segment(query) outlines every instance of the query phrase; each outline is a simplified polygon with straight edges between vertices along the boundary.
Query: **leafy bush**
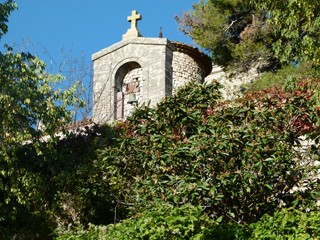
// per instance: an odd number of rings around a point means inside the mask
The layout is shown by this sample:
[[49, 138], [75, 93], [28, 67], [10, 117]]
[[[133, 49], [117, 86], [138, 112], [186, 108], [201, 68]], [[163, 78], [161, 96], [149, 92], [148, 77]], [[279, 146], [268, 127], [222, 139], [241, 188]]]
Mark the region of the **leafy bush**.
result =
[[259, 240], [274, 239], [320, 239], [320, 213], [317, 211], [307, 213], [293, 209], [283, 209], [276, 212], [274, 216], [266, 215], [261, 218], [258, 222], [251, 225], [250, 227], [252, 230], [252, 234], [251, 238]]
[[115, 225], [103, 226], [98, 226], [90, 225], [86, 231], [82, 226], [74, 231], [72, 231], [61, 233], [57, 240], [90, 239], [115, 239], [119, 240], [160, 239], [170, 239], [174, 240], [191, 239], [197, 240], [204, 239], [213, 239], [228, 240], [234, 239], [238, 236], [243, 236], [243, 227], [233, 225], [225, 226], [216, 221], [211, 220], [207, 215], [203, 214], [201, 208], [187, 205], [178, 208], [168, 205], [158, 205], [153, 208], [146, 210], [134, 218], [128, 219]]
[[[108, 234], [119, 234], [123, 231], [135, 231], [135, 224], [145, 216], [152, 217], [154, 225], [160, 224], [159, 219], [166, 219], [173, 227], [179, 219], [184, 223], [180, 230], [182, 235], [192, 226], [206, 226], [192, 232], [190, 236], [202, 239], [236, 239], [246, 233], [246, 227], [234, 223], [248, 224], [256, 222], [266, 213], [272, 215], [281, 206], [309, 207], [319, 195], [319, 187], [315, 181], [307, 190], [292, 193], [291, 189], [305, 180], [312, 165], [301, 165], [301, 161], [312, 162], [314, 157], [318, 156], [316, 145], [309, 149], [311, 154], [301, 152], [299, 137], [306, 135], [316, 139], [319, 134], [319, 104], [317, 92], [319, 81], [308, 79], [289, 86], [286, 91], [276, 88], [254, 92], [247, 92], [244, 98], [231, 102], [222, 101], [219, 94], [220, 85], [216, 83], [204, 85], [191, 83], [182, 88], [174, 97], [167, 98], [154, 109], [144, 106], [137, 109], [133, 116], [125, 122], [115, 125], [112, 129], [108, 126], [99, 129], [101, 136], [95, 134], [59, 142], [55, 149], [38, 156], [36, 149], [21, 149], [14, 154], [18, 157], [15, 170], [10, 177], [11, 183], [20, 188], [22, 204], [14, 204], [0, 211], [11, 211], [12, 219], [1, 219], [1, 234], [14, 233], [17, 228], [21, 232], [10, 236], [12, 238], [19, 234], [21, 240], [40, 234], [42, 239], [51, 238], [50, 233], [54, 227], [58, 226], [62, 229], [80, 224], [107, 224], [132, 217], [118, 225], [114, 233], [111, 229]], [[92, 225], [90, 229], [79, 228], [75, 233], [81, 239], [97, 239], [102, 234], [107, 234], [103, 228]], [[203, 215], [198, 215], [200, 223], [185, 213], [200, 205]], [[164, 208], [160, 211], [158, 206], [159, 202], [168, 207], [169, 211]], [[29, 226], [23, 219], [34, 219]], [[72, 233], [67, 233], [63, 236], [73, 238]], [[150, 236], [157, 235], [156, 231], [150, 232]], [[171, 234], [172, 232], [161, 232], [158, 234]], [[181, 220], [181, 216], [189, 216]], [[143, 234], [145, 229], [138, 233]]]
[[203, 213], [201, 208], [187, 205], [178, 208], [168, 205], [158, 205], [151, 209], [147, 210], [135, 217], [124, 221], [115, 225], [101, 226], [89, 225], [88, 230], [81, 226], [71, 231], [61, 232], [57, 240], [73, 240], [80, 239], [84, 240], [109, 239], [125, 240], [154, 239], [176, 239], [207, 240], [211, 239], [222, 240], [238, 240], [249, 239], [265, 240], [280, 239], [319, 239], [320, 235], [320, 213], [316, 211], [306, 212], [301, 211], [290, 208], [284, 208], [277, 212], [272, 216], [265, 214], [258, 222], [248, 225], [244, 225], [233, 223], [223, 224], [219, 218], [216, 222]]
[[153, 209], [149, 209], [142, 214], [142, 217], [135, 220], [127, 220], [115, 226], [116, 227], [111, 226], [107, 235], [107, 239], [146, 239], [189, 239], [197, 233], [201, 233], [202, 231], [211, 221], [207, 216], [202, 214], [201, 208], [186, 205], [179, 208], [175, 208], [171, 206], [163, 206]]
[[38, 155], [36, 149], [31, 145], [24, 145], [23, 147], [15, 149], [15, 168], [5, 180], [20, 191], [19, 202], [12, 200], [5, 205], [1, 205], [0, 230], [0, 239], [52, 239], [51, 235], [54, 229], [58, 227], [63, 228], [71, 225], [92, 223], [99, 224], [108, 224], [113, 222], [113, 211], [114, 207], [107, 197], [103, 198], [96, 195], [97, 191], [101, 194], [109, 191], [100, 181], [92, 182], [92, 164], [96, 157], [95, 149], [112, 144], [113, 130], [108, 126], [91, 129], [83, 129], [79, 135], [75, 136], [72, 134], [66, 139], [59, 141], [55, 146], [48, 149], [46, 143], [40, 144], [38, 149], [42, 149], [43, 155]]
[[303, 81], [303, 79], [309, 78], [313, 76], [317, 76], [317, 72], [313, 69], [310, 63], [301, 63], [298, 65], [291, 65], [285, 66], [275, 72], [266, 72], [261, 75], [258, 79], [251, 83], [245, 85], [244, 88], [250, 90], [259, 90], [268, 89], [272, 87], [282, 88], [283, 87], [298, 81]]
[[[223, 216], [223, 221], [234, 221], [240, 223], [251, 223], [259, 220], [262, 215], [276, 211], [280, 205], [290, 206], [294, 201], [297, 205], [296, 196], [289, 191], [307, 176], [308, 168], [299, 163], [306, 158], [297, 148], [300, 144], [299, 137], [307, 133], [318, 131], [318, 113], [315, 109], [314, 89], [318, 81], [299, 83], [289, 93], [279, 89], [273, 89], [249, 93], [243, 98], [232, 103], [220, 101], [219, 84], [199, 85], [192, 83], [182, 88], [177, 95], [162, 102], [154, 110], [147, 107], [138, 109], [128, 121], [117, 126], [122, 132], [117, 140], [117, 144], [100, 151], [99, 159], [95, 164], [97, 174], [95, 179], [101, 179], [109, 186], [118, 209], [130, 209], [133, 213], [139, 213], [159, 200], [177, 206], [188, 204], [205, 206], [205, 211], [213, 220]], [[317, 186], [311, 194], [304, 194], [304, 198], [312, 200], [318, 190]]]

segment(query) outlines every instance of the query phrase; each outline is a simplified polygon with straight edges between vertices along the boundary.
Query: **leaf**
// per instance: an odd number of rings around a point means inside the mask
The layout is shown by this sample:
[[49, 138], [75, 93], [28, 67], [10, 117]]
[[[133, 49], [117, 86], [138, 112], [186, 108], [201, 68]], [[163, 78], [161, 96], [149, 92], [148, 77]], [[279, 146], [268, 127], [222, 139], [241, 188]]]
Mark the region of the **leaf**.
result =
[[269, 190], [273, 190], [273, 187], [269, 184], [265, 184], [265, 188], [266, 186]]
[[25, 104], [29, 105], [31, 101], [29, 98], [26, 98], [24, 101]]

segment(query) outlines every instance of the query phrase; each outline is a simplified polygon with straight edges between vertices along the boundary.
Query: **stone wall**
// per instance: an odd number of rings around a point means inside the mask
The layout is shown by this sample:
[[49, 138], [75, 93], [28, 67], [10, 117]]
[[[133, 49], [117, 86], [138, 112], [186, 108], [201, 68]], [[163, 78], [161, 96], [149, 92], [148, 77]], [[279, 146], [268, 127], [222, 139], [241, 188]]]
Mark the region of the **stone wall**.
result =
[[[193, 47], [177, 42], [171, 42], [167, 39], [163, 38], [149, 38], [137, 37], [124, 40], [98, 52], [92, 56], [94, 67], [93, 90], [94, 95], [93, 112], [93, 121], [96, 123], [101, 123], [124, 119], [130, 115], [135, 105], [149, 102], [151, 107], [154, 106], [166, 96], [170, 96], [175, 92], [177, 88], [192, 80], [192, 81], [203, 82], [205, 77], [211, 72], [212, 66], [210, 58]], [[129, 98], [134, 96], [137, 101], [135, 104], [128, 102]]]
[[222, 94], [223, 98], [226, 99], [231, 100], [241, 96], [242, 92], [242, 91], [246, 90], [242, 87], [245, 84], [250, 83], [257, 79], [260, 75], [261, 74], [259, 70], [260, 66], [260, 64], [256, 64], [258, 65], [252, 67], [248, 72], [239, 73], [235, 74], [228, 74], [224, 72], [222, 68], [216, 65], [214, 65], [212, 71], [210, 75], [206, 77], [205, 82], [211, 82], [215, 80], [219, 82], [219, 83], [223, 85]]
[[179, 42], [173, 42], [175, 47], [173, 55], [173, 61], [172, 65], [173, 71], [173, 88], [174, 86], [173, 92], [175, 92], [179, 87], [184, 85], [190, 81], [195, 81], [199, 83], [204, 82], [206, 76], [210, 74], [212, 67], [211, 59], [206, 55], [201, 52], [196, 48]]
[[[149, 101], [152, 107], [164, 97], [172, 94], [172, 65], [173, 51], [174, 47], [172, 43], [166, 39], [162, 38], [144, 38], [140, 37], [138, 38], [124, 40], [98, 52], [92, 56], [94, 67], [93, 90], [94, 95], [93, 116], [93, 121], [97, 123], [112, 121], [117, 119], [117, 110], [120, 105], [117, 104], [117, 100], [121, 99], [120, 93], [125, 78], [133, 69], [142, 68], [141, 78], [143, 82], [139, 83], [140, 87], [143, 85], [139, 93], [139, 103]], [[126, 100], [124, 99], [122, 104], [126, 105]], [[127, 105], [127, 110], [131, 107]]]
[[178, 52], [174, 52], [173, 55], [173, 61], [172, 65], [173, 71], [173, 86], [174, 92], [180, 87], [186, 84], [187, 82], [192, 81], [196, 81], [200, 83], [203, 82], [202, 71], [201, 67], [195, 62], [193, 58], [188, 55], [184, 53]]

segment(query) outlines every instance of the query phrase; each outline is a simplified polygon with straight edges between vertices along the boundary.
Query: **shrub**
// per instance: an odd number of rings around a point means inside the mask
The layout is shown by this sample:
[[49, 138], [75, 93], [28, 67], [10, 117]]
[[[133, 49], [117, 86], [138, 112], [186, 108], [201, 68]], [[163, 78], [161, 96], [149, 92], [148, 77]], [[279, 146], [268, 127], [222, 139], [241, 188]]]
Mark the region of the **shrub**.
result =
[[196, 240], [205, 239], [213, 239], [228, 240], [235, 239], [239, 236], [243, 236], [243, 227], [232, 225], [222, 225], [219, 220], [215, 221], [211, 220], [207, 215], [202, 213], [202, 208], [189, 205], [182, 206], [178, 208], [166, 204], [164, 205], [155, 205], [152, 209], [148, 209], [135, 217], [124, 221], [115, 225], [99, 226], [90, 225], [86, 231], [82, 226], [74, 231], [64, 232], [56, 240], [91, 239], [105, 239], [128, 240], [150, 239], [151, 240], [164, 239], [181, 240], [185, 239], [187, 240], [192, 239]]
[[[95, 165], [97, 172], [96, 179], [101, 179], [109, 186], [118, 209], [130, 209], [132, 214], [139, 213], [159, 200], [177, 206], [188, 204], [205, 206], [205, 211], [213, 220], [222, 216], [224, 222], [253, 223], [266, 213], [271, 214], [278, 209], [280, 204], [290, 206], [297, 199], [289, 190], [305, 178], [308, 170], [305, 166], [301, 166], [300, 161], [306, 158], [297, 148], [300, 144], [299, 137], [308, 133], [318, 131], [318, 114], [314, 107], [316, 102], [312, 97], [314, 93], [313, 88], [317, 83], [306, 82], [300, 83], [290, 91], [286, 92], [280, 89], [272, 89], [249, 93], [243, 98], [232, 103], [220, 101], [219, 84], [199, 85], [192, 83], [182, 88], [176, 96], [167, 99], [158, 105], [156, 109], [145, 107], [138, 109], [129, 120], [118, 126], [122, 132], [117, 140], [117, 144], [100, 151], [99, 158]], [[312, 200], [317, 189], [313, 193], [302, 195], [307, 199]]]
[[140, 215], [122, 222], [115, 225], [99, 226], [89, 225], [89, 228], [79, 227], [72, 231], [68, 231], [61, 233], [57, 240], [73, 240], [80, 239], [84, 240], [109, 239], [125, 240], [154, 239], [175, 239], [207, 240], [211, 239], [220, 240], [241, 240], [246, 239], [250, 240], [295, 239], [319, 239], [320, 235], [320, 213], [316, 211], [306, 212], [301, 211], [291, 208], [284, 208], [275, 212], [273, 216], [266, 214], [257, 222], [249, 225], [244, 225], [233, 223], [223, 224], [220, 220], [214, 221], [202, 212], [201, 208], [188, 205], [177, 208], [167, 205], [158, 205], [157, 207], [143, 211]]
[[302, 63], [298, 65], [291, 65], [282, 67], [284, 68], [279, 69], [275, 72], [265, 72], [257, 79], [253, 82], [245, 85], [244, 88], [250, 90], [259, 90], [268, 89], [274, 87], [281, 88], [293, 82], [303, 81], [303, 79], [309, 78], [317, 75], [317, 71], [313, 69], [310, 63]]
[[[7, 177], [2, 179], [19, 190], [20, 194], [20, 202], [16, 201], [12, 201], [5, 205], [0, 204], [2, 216], [0, 218], [0, 239], [52, 239], [51, 234], [56, 227], [66, 227], [69, 225], [94, 223], [97, 224], [108, 224], [113, 222], [113, 212], [114, 206], [106, 195], [110, 193], [100, 181], [93, 182], [91, 178], [93, 161], [96, 157], [95, 149], [108, 145], [112, 143], [113, 131], [109, 126], [91, 129], [86, 129], [78, 136], [71, 135], [66, 139], [60, 141], [50, 149], [46, 147], [45, 143], [40, 146], [44, 154], [38, 155], [36, 149], [31, 145], [25, 145], [18, 149], [14, 149], [17, 159], [15, 159], [15, 170], [8, 173]], [[99, 196], [95, 193], [99, 191]]]
[[305, 212], [299, 211], [291, 208], [289, 209], [283, 209], [275, 213], [274, 216], [266, 215], [261, 218], [258, 222], [251, 225], [250, 227], [252, 231], [251, 239], [263, 240], [270, 239], [320, 239], [320, 213], [317, 211], [309, 212]]

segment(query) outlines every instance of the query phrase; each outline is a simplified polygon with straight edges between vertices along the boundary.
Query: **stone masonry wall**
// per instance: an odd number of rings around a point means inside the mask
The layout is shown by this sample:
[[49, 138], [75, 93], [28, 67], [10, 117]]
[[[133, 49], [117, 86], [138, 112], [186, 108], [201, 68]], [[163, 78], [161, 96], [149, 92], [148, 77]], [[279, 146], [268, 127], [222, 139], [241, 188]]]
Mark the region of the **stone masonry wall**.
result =
[[93, 121], [96, 123], [110, 122], [116, 120], [115, 101], [118, 97], [117, 94], [115, 81], [120, 71], [125, 72], [127, 66], [139, 65], [142, 69], [143, 89], [141, 89], [139, 103], [150, 101], [151, 106], [153, 106], [166, 96], [171, 95], [172, 86], [170, 86], [172, 77], [172, 58], [174, 46], [166, 38], [147, 38], [140, 37], [132, 39], [124, 40], [98, 52], [92, 56], [94, 68], [93, 90], [94, 94]]
[[244, 72], [235, 74], [231, 74], [231, 76], [225, 72], [224, 72], [222, 68], [214, 64], [211, 74], [205, 78], [205, 82], [209, 83], [215, 80], [219, 82], [219, 83], [223, 85], [223, 86], [222, 90], [221, 88], [222, 96], [225, 99], [232, 100], [237, 98], [242, 95], [242, 91], [243, 91], [242, 85], [253, 82], [254, 81], [259, 77], [261, 73], [260, 74], [259, 68], [261, 64], [254, 65], [248, 72]]
[[180, 87], [184, 85], [188, 82], [191, 81], [196, 81], [200, 83], [203, 81], [202, 76], [202, 69], [194, 59], [188, 55], [184, 53], [178, 52], [174, 52], [173, 55], [173, 61], [172, 65], [173, 71], [173, 92], [174, 92]]
[[[163, 38], [149, 38], [137, 37], [124, 40], [98, 52], [92, 56], [94, 67], [93, 92], [94, 93], [93, 120], [96, 123], [101, 123], [110, 122], [116, 120], [122, 120], [129, 116], [136, 105], [140, 105], [149, 101], [152, 108], [165, 97], [174, 94], [179, 87], [190, 81], [196, 81], [200, 83], [204, 82], [204, 77], [210, 73], [212, 67], [210, 58], [199, 51], [195, 48], [178, 42], [171, 42], [167, 39]], [[136, 103], [128, 103], [129, 96], [134, 94], [138, 102]]]

